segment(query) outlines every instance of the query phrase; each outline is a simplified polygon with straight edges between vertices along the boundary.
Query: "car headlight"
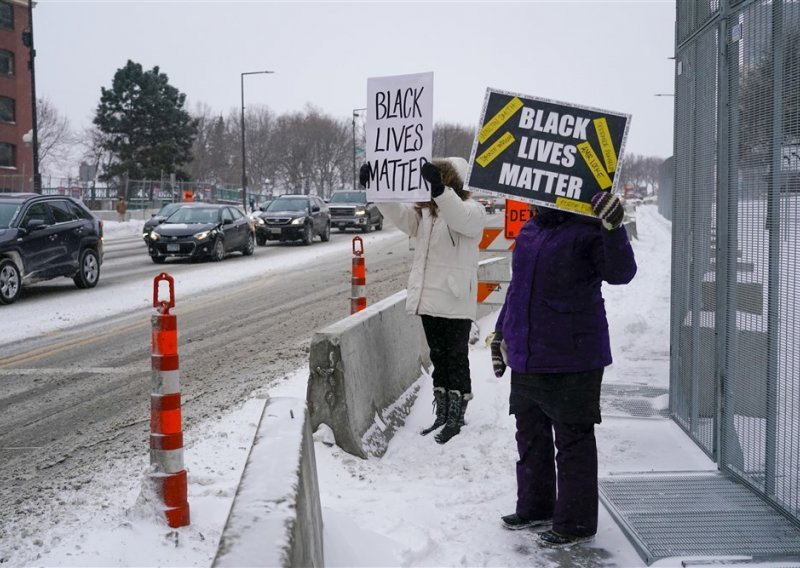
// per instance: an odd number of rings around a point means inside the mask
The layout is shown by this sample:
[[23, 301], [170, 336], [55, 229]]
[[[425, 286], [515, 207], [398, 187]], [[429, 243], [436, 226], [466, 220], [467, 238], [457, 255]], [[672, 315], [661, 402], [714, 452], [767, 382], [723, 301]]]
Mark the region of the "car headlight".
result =
[[305, 219], [305, 217], [300, 217], [293, 219], [291, 222], [292, 225], [299, 225], [304, 223]]
[[264, 220], [264, 219], [259, 217], [259, 218], [256, 219], [256, 223], [260, 225], [262, 225], [266, 224]]
[[160, 238], [160, 234], [155, 231], [151, 231], [150, 234], [150, 239], [153, 240], [159, 240]]
[[358, 216], [362, 216], [366, 214], [366, 210], [363, 208], [357, 208], [355, 212], [355, 215]]
[[194, 234], [194, 238], [197, 240], [201, 240], [201, 241], [209, 237], [209, 235], [213, 232], [211, 231], [204, 231]]
[[142, 238], [146, 240], [148, 238], [149, 234], [150, 233], [145, 232], [142, 234]]

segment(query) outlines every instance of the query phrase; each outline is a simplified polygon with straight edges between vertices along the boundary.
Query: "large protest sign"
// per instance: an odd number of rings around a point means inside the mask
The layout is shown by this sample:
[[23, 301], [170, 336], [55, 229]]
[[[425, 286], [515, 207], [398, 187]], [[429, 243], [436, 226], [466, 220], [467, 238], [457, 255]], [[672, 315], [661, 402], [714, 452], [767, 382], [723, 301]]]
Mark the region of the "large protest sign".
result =
[[631, 115], [567, 104], [487, 88], [480, 129], [473, 144], [468, 185], [471, 190], [506, 196], [516, 200], [563, 209], [592, 216], [591, 199], [599, 191], [615, 189]]
[[366, 137], [367, 141], [367, 162], [370, 168], [370, 180], [367, 190], [367, 200], [378, 202], [395, 201], [407, 202], [426, 201], [430, 200], [430, 188], [421, 176], [421, 165], [431, 160], [432, 146], [433, 72], [409, 75], [368, 78], [368, 97]]

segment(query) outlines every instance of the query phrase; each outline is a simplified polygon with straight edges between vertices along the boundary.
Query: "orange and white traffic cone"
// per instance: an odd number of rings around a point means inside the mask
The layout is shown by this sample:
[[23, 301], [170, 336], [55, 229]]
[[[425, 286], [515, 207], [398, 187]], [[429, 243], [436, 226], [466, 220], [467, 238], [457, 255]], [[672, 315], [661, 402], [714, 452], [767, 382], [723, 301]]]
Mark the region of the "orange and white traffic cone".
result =
[[366, 308], [367, 302], [365, 295], [366, 279], [365, 260], [363, 256], [363, 242], [361, 237], [355, 236], [352, 242], [353, 252], [354, 256], [352, 260], [352, 276], [351, 299], [351, 315]]
[[[152, 316], [152, 349], [151, 366], [152, 372], [150, 462], [153, 467], [151, 478], [156, 491], [164, 504], [164, 512], [168, 525], [174, 528], [189, 525], [190, 517], [187, 495], [187, 474], [184, 468], [183, 455], [177, 326], [177, 317], [168, 311], [175, 305], [174, 280], [169, 274], [161, 273], [154, 280], [154, 295], [153, 306], [157, 308], [158, 313]], [[162, 280], [169, 284], [169, 301], [158, 301], [159, 284]]]

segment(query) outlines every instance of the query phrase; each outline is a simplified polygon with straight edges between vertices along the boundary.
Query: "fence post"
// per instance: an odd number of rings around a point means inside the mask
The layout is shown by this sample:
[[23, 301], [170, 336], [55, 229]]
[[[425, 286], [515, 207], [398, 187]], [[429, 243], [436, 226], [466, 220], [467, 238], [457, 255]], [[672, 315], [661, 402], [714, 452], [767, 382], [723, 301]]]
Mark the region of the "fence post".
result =
[[[153, 307], [157, 308], [157, 313], [152, 316], [152, 355], [151, 359], [152, 377], [150, 451], [150, 462], [153, 467], [150, 475], [156, 491], [164, 506], [164, 512], [168, 525], [174, 528], [189, 525], [190, 521], [189, 507], [187, 499], [187, 473], [184, 469], [177, 329], [177, 317], [168, 311], [175, 305], [174, 280], [168, 273], [162, 273], [155, 277], [153, 287]], [[169, 301], [159, 301], [159, 284], [163, 281], [169, 285]]]
[[358, 236], [354, 236], [352, 243], [353, 252], [352, 267], [351, 309], [351, 315], [366, 308], [367, 302], [365, 295], [366, 278], [365, 275], [365, 260], [363, 256], [363, 240]]

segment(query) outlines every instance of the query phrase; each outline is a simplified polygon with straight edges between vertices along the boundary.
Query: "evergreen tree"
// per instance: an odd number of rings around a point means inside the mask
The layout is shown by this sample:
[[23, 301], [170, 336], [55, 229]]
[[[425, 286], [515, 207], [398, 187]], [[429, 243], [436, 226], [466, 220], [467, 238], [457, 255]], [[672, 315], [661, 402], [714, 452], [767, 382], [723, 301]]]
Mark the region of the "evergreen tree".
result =
[[197, 132], [196, 122], [184, 108], [186, 96], [169, 84], [167, 75], [160, 72], [158, 65], [149, 71], [144, 71], [142, 65], [129, 60], [124, 68], [116, 70], [111, 89], [101, 88], [101, 99], [93, 122], [102, 134], [102, 148], [110, 154], [111, 159], [103, 174], [103, 180], [125, 175], [130, 179], [159, 179], [163, 173], [175, 173], [180, 180], [188, 177], [181, 168], [191, 160], [191, 148]]

